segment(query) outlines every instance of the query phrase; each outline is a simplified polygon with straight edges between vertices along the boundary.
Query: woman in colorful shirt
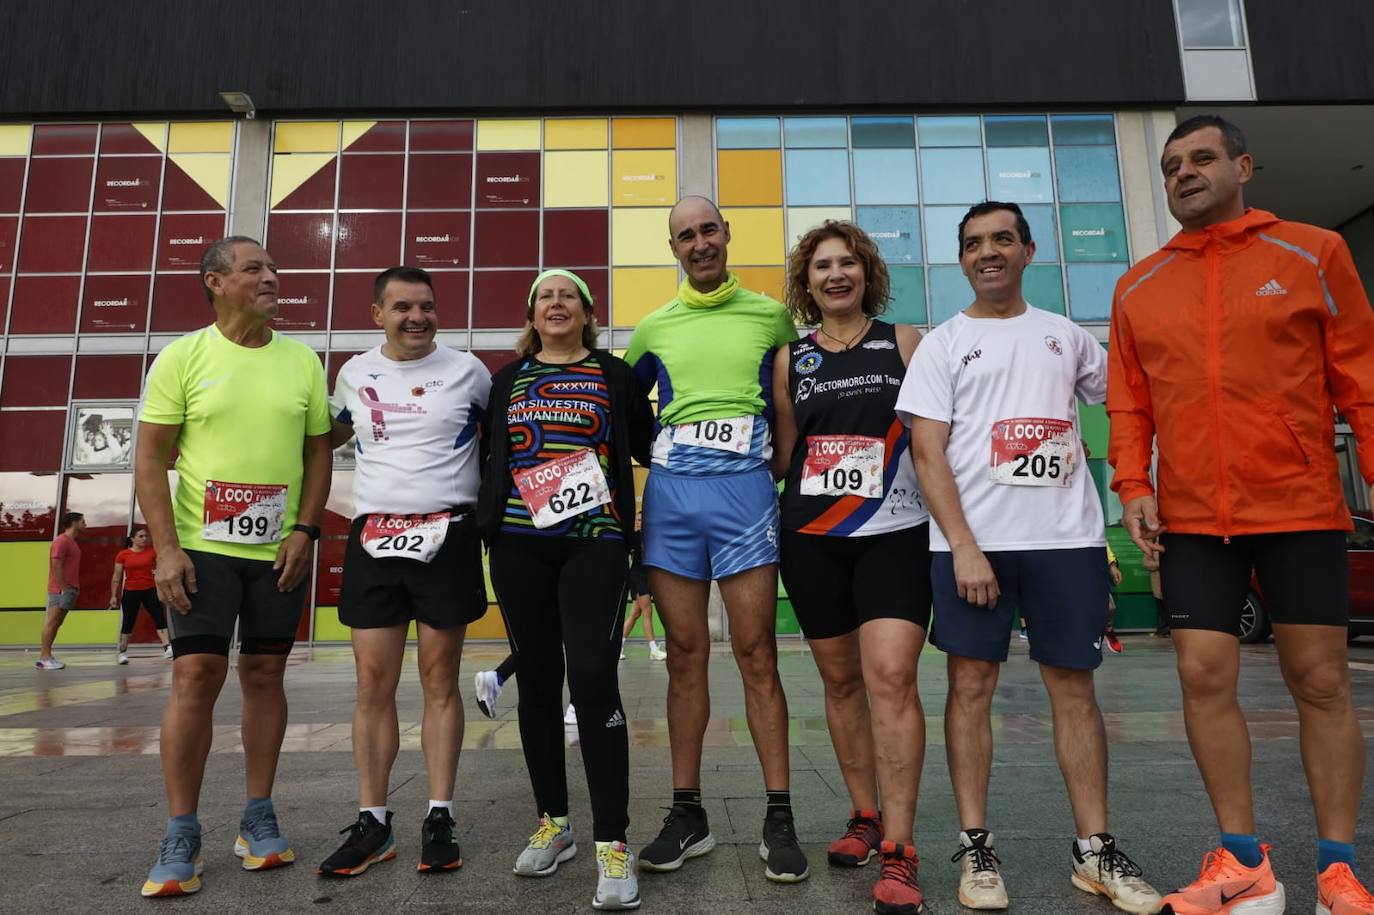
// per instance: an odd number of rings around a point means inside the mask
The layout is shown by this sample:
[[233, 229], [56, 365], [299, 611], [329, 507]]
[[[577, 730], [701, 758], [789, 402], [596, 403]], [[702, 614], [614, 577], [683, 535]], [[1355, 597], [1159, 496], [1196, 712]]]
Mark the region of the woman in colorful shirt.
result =
[[[116, 555], [111, 584], [109, 610], [122, 609], [122, 621], [118, 643], [117, 665], [128, 664], [128, 647], [140, 606], [144, 608], [152, 619], [166, 659], [170, 660], [172, 655], [164, 609], [158, 598], [153, 575], [156, 562], [156, 553], [151, 544], [146, 529], [139, 529], [126, 539], [126, 548]], [[121, 579], [124, 590], [121, 598]]]

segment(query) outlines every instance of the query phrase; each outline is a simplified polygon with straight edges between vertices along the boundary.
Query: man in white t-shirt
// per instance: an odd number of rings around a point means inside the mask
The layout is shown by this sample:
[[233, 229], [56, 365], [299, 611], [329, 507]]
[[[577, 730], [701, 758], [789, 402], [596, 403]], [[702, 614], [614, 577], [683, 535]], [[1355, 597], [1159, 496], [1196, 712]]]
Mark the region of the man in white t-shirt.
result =
[[988, 202], [972, 207], [960, 225], [960, 264], [974, 291], [973, 304], [926, 335], [911, 362], [895, 407], [911, 428], [913, 454], [921, 488], [936, 524], [931, 531], [934, 622], [931, 641], [948, 654], [949, 692], [944, 720], [948, 762], [961, 824], [958, 856], [963, 860], [958, 900], [969, 909], [1002, 909], [1009, 905], [985, 811], [992, 758], [991, 702], [1018, 608], [1028, 621], [1031, 658], [1038, 662], [1051, 699], [1057, 757], [1067, 786], [1079, 838], [1072, 848], [1072, 881], [1080, 890], [1105, 895], [1126, 912], [1155, 913], [1161, 899], [1107, 831], [1107, 741], [1093, 686], [1093, 672], [1099, 664], [1110, 589], [1100, 502], [1085, 464], [1076, 402], [1101, 403], [1105, 397], [1105, 353], [1093, 336], [1066, 318], [1029, 307], [1022, 297], [1022, 276], [1035, 251], [1028, 224], [1016, 204]]
[[356, 877], [374, 863], [396, 857], [387, 801], [389, 775], [400, 745], [395, 697], [411, 621], [416, 625], [424, 710], [421, 739], [429, 777], [429, 809], [421, 830], [420, 872], [447, 872], [462, 866], [453, 817], [453, 792], [464, 724], [457, 674], [466, 626], [486, 613], [487, 601], [474, 513], [480, 477], [478, 423], [489, 396], [491, 376], [477, 357], [435, 344], [438, 318], [432, 283], [426, 271], [399, 266], [380, 273], [374, 285], [373, 320], [387, 335], [384, 344], [348, 360], [339, 372], [330, 402], [335, 448], [357, 435], [353, 493], [355, 513], [346, 549], [338, 619], [351, 628], [358, 682], [351, 743], [359, 778], [360, 811], [342, 846], [318, 867], [321, 875]]

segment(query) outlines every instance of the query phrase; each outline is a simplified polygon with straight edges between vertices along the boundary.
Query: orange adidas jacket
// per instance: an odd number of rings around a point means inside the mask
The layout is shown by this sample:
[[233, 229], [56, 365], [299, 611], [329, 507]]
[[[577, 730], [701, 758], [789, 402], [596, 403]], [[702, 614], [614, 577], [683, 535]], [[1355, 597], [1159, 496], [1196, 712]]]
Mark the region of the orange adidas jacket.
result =
[[1374, 315], [1345, 243], [1336, 233], [1251, 209], [1237, 219], [1194, 232], [1182, 232], [1120, 279], [1114, 295], [1108, 365], [1109, 462], [1115, 470], [1111, 486], [1123, 502], [1156, 492], [1151, 480], [1152, 442], [1158, 442], [1158, 500], [1162, 522], [1173, 532], [1224, 536], [1300, 530], [1351, 529], [1334, 449], [1334, 404], [1358, 436], [1360, 465], [1366, 482], [1374, 481]]

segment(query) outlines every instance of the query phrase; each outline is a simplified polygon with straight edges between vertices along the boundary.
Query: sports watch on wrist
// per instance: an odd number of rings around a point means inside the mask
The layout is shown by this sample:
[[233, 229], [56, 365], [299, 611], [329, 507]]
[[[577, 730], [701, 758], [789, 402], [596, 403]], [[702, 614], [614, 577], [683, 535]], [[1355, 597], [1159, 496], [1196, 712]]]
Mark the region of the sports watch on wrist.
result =
[[300, 532], [304, 533], [313, 541], [319, 541], [321, 534], [321, 528], [318, 526], [312, 526], [300, 524], [296, 524], [292, 528], [293, 532]]

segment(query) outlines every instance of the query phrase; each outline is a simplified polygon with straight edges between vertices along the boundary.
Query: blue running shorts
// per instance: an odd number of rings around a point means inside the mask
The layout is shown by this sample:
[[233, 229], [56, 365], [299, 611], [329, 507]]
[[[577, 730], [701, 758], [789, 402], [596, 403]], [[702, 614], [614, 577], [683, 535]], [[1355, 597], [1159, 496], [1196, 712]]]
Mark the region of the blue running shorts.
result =
[[654, 466], [649, 473], [643, 500], [644, 565], [696, 580], [718, 580], [756, 567], [778, 563], [779, 516], [776, 486], [769, 471], [762, 467], [742, 473], [703, 476], [677, 475]]

